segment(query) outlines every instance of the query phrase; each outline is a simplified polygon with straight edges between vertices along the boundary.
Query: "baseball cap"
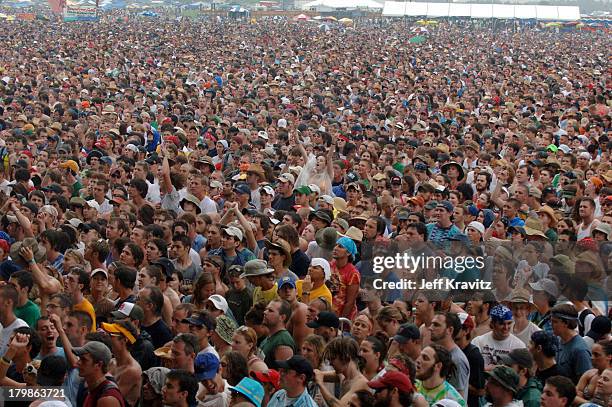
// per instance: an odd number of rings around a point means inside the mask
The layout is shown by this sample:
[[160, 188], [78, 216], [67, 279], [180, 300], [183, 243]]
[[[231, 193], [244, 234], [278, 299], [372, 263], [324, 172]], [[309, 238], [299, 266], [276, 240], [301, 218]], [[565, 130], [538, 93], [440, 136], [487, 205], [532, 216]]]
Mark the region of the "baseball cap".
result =
[[213, 331], [215, 327], [215, 320], [208, 313], [204, 312], [194, 312], [190, 317], [182, 320], [183, 323], [187, 323], [191, 325], [200, 326], [205, 326], [209, 331]]
[[79, 172], [79, 167], [76, 161], [72, 160], [66, 160], [60, 164], [60, 168], [69, 169], [74, 172], [76, 173]]
[[99, 268], [95, 269], [91, 272], [91, 278], [92, 278], [97, 274], [101, 273], [106, 277], [104, 278], [108, 279], [108, 273], [105, 269]]
[[285, 173], [278, 176], [278, 179], [279, 181], [284, 183], [289, 182], [292, 184], [296, 183], [295, 182], [295, 179], [293, 175], [289, 173]]
[[134, 344], [136, 341], [137, 332], [133, 326], [129, 321], [119, 320], [119, 322], [113, 323], [102, 323], [101, 327], [105, 332], [110, 333], [114, 333], [123, 335], [130, 343], [130, 344]]
[[410, 323], [406, 323], [401, 325], [397, 333], [393, 338], [393, 340], [401, 344], [405, 343], [409, 340], [415, 340], [420, 339], [420, 333], [419, 328], [415, 325]]
[[447, 212], [452, 213], [453, 213], [454, 209], [454, 207], [450, 201], [444, 200], [439, 202], [438, 203], [436, 207], [437, 207], [445, 209]]
[[368, 386], [373, 389], [397, 388], [401, 392], [405, 392], [410, 393], [414, 391], [414, 387], [408, 376], [404, 373], [396, 371], [388, 371], [381, 377], [376, 380], [370, 381], [368, 382]]
[[284, 369], [296, 371], [296, 373], [306, 375], [307, 381], [308, 381], [313, 377], [314, 373], [313, 368], [309, 361], [302, 356], [298, 355], [293, 355], [290, 359], [283, 361], [277, 361], [276, 364], [280, 369]]
[[295, 279], [290, 276], [283, 276], [278, 282], [278, 289], [280, 290], [283, 286], [288, 285], [295, 289], [296, 287], [296, 283]]
[[245, 183], [241, 182], [234, 185], [233, 190], [238, 193], [241, 194], [247, 195], [251, 193], [249, 186]]
[[84, 346], [80, 347], [73, 348], [72, 351], [76, 356], [82, 356], [86, 354], [90, 354], [95, 361], [101, 361], [105, 366], [109, 363], [112, 357], [111, 351], [104, 343], [96, 341], [89, 341]]
[[111, 314], [115, 320], [119, 320], [127, 318], [134, 320], [143, 321], [144, 317], [144, 312], [142, 308], [138, 305], [133, 303], [127, 302], [123, 302], [116, 311], [112, 311]]
[[528, 349], [524, 348], [519, 349], [514, 349], [507, 354], [500, 355], [500, 359], [503, 364], [510, 367], [514, 364], [516, 364], [524, 368], [531, 369], [533, 365], [534, 361], [532, 356]]
[[227, 313], [229, 308], [228, 304], [225, 298], [220, 295], [216, 294], [209, 296], [207, 301], [208, 301], [212, 302], [215, 307], [219, 310], [224, 311], [222, 312]]
[[530, 287], [535, 291], [543, 291], [547, 292], [551, 296], [556, 298], [559, 294], [558, 290], [557, 285], [553, 280], [547, 278], [543, 278], [535, 282], [529, 283]]
[[234, 226], [228, 226], [223, 229], [223, 233], [228, 234], [226, 235], [232, 236], [236, 238], [240, 241], [242, 241], [243, 237], [243, 235], [242, 231], [238, 228]]
[[275, 193], [273, 188], [269, 185], [265, 185], [260, 188], [260, 191], [268, 195], [272, 196], [273, 199], [275, 197]]
[[316, 319], [306, 324], [309, 328], [329, 327], [338, 329], [340, 325], [339, 317], [333, 312], [327, 311], [323, 311], [318, 314]]
[[219, 359], [213, 353], [209, 352], [198, 353], [194, 362], [195, 372], [196, 378], [200, 381], [213, 379], [216, 375], [219, 369], [220, 363]]
[[586, 335], [591, 338], [596, 342], [603, 338], [603, 337], [611, 332], [612, 328], [612, 324], [610, 320], [607, 316], [600, 315], [595, 317], [591, 323], [591, 327], [589, 331]]
[[306, 195], [308, 195], [312, 194], [312, 190], [306, 185], [303, 185], [299, 187], [294, 189], [295, 192], [301, 194]]
[[157, 265], [162, 268], [163, 273], [168, 277], [171, 277], [175, 270], [175, 267], [173, 262], [169, 259], [164, 257], [161, 257], [151, 262], [152, 265]]
[[280, 383], [280, 374], [277, 370], [273, 369], [268, 369], [268, 372], [254, 371], [250, 372], [251, 377], [257, 380], [261, 383], [271, 383], [275, 390], [279, 390], [281, 386]]

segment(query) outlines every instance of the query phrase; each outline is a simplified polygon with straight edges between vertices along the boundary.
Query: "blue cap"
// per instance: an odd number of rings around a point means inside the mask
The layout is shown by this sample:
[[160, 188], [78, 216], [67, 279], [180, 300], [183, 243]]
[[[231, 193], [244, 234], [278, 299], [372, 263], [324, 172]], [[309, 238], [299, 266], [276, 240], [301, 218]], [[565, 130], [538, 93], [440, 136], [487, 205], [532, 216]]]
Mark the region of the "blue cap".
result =
[[511, 220], [510, 221], [508, 226], [511, 227], [523, 227], [525, 226], [525, 222], [521, 219], [517, 217], [516, 217]]
[[241, 182], [236, 184], [235, 184], [233, 188], [234, 191], [240, 194], [250, 194], [251, 192], [249, 187], [248, 184]]
[[284, 285], [288, 285], [292, 286], [292, 288], [296, 289], [296, 283], [295, 279], [290, 276], [286, 276], [279, 279], [278, 284], [278, 289], [281, 289]]
[[438, 202], [437, 207], [440, 207], [444, 209], [450, 213], [453, 213], [454, 209], [454, 207], [450, 201], [446, 200], [441, 200], [443, 201]]
[[336, 244], [341, 246], [347, 250], [353, 257], [357, 254], [357, 249], [356, 245], [354, 241], [348, 237], [341, 237], [341, 238], [337, 240]]
[[219, 370], [220, 362], [218, 358], [214, 354], [210, 352], [205, 352], [203, 353], [199, 353], [196, 358], [194, 363], [195, 371], [196, 378], [200, 381], [205, 380], [210, 380], [214, 378]]
[[479, 212], [479, 210], [477, 206], [473, 204], [472, 204], [468, 206], [468, 213], [472, 216], [478, 216]]
[[249, 399], [257, 407], [261, 407], [261, 406], [265, 393], [263, 386], [257, 381], [249, 377], [245, 377], [235, 386], [229, 386], [230, 389], [239, 393], [243, 395]]

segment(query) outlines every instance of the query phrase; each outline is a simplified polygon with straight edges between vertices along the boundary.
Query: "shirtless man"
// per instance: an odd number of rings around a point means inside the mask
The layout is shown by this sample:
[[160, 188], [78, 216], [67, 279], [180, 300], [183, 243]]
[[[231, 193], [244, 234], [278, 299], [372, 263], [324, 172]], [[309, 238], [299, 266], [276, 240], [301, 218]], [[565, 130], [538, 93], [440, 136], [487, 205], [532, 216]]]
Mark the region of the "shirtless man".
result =
[[[368, 384], [368, 380], [360, 371], [358, 366], [359, 356], [359, 347], [356, 341], [349, 337], [338, 337], [329, 342], [325, 349], [323, 360], [329, 360], [335, 372], [326, 372], [316, 369], [315, 372], [315, 381], [326, 402], [330, 407], [347, 405], [354, 393], [361, 390], [370, 391]], [[340, 381], [341, 388], [339, 400], [332, 394], [324, 383]]]
[[130, 348], [136, 341], [138, 335], [135, 327], [128, 320], [119, 320], [112, 324], [103, 323], [101, 328], [111, 336], [112, 350], [114, 357], [114, 363], [111, 363], [109, 371], [115, 379], [121, 393], [130, 405], [135, 405], [139, 401], [142, 382], [142, 371], [140, 366], [130, 353]]
[[296, 281], [291, 277], [287, 276], [280, 279], [278, 293], [281, 299], [286, 300], [291, 306], [292, 311], [290, 320], [287, 325], [287, 329], [292, 335], [298, 349], [300, 349], [304, 340], [309, 334], [313, 333], [312, 329], [306, 326], [308, 310], [308, 306], [305, 304], [298, 301], [297, 296]]

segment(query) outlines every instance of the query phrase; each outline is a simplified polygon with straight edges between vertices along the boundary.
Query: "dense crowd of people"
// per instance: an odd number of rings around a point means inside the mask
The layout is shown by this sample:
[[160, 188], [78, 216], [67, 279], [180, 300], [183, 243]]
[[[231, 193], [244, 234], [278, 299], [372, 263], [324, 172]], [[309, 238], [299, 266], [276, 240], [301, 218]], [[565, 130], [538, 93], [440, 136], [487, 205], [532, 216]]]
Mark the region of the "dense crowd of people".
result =
[[[0, 383], [5, 405], [53, 407], [262, 406], [515, 407], [612, 406], [612, 351], [609, 294], [612, 281], [612, 175], [610, 36], [601, 32], [561, 31], [497, 21], [443, 21], [427, 29], [406, 21], [363, 19], [351, 27], [265, 19], [254, 22], [132, 17], [117, 11], [94, 23], [47, 21], [0, 21], [0, 162]], [[411, 268], [388, 261], [402, 256], [424, 261]]]

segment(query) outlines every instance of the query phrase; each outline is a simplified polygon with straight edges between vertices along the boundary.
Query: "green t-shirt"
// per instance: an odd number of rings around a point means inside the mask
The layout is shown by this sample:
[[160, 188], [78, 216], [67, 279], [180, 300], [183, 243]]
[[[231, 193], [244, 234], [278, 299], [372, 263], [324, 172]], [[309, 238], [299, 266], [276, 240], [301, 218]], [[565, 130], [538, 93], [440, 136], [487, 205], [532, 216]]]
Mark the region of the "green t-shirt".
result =
[[443, 382], [438, 386], [432, 389], [427, 389], [423, 386], [421, 381], [417, 379], [416, 384], [416, 388], [419, 393], [422, 394], [429, 405], [432, 405], [439, 401], [443, 399], [450, 399], [456, 401], [460, 406], [465, 407], [466, 405], [465, 401], [458, 391], [449, 383], [446, 381]]
[[273, 335], [265, 339], [261, 344], [260, 348], [265, 357], [264, 361], [269, 368], [277, 369], [276, 362], [274, 358], [274, 354], [276, 350], [279, 346], [288, 346], [292, 348], [295, 353], [296, 348], [295, 343], [292, 337], [289, 332], [285, 329], [279, 331]]
[[30, 300], [28, 300], [25, 305], [16, 308], [14, 312], [16, 317], [21, 319], [25, 321], [31, 328], [35, 329], [37, 322], [41, 315], [39, 306]]

